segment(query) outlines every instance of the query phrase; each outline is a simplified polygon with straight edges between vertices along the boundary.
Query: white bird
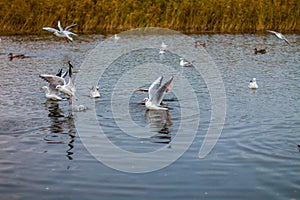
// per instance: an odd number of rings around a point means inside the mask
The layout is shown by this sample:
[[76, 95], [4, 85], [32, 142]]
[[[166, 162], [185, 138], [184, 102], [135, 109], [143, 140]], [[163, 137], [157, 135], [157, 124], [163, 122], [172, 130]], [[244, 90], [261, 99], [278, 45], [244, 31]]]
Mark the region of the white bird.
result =
[[257, 89], [258, 87], [257, 83], [256, 82], [256, 78], [252, 78], [254, 79], [250, 80], [250, 82], [248, 86], [250, 89]]
[[161, 55], [165, 53], [165, 50], [164, 49], [160, 49], [159, 54]]
[[73, 85], [72, 76], [72, 70], [73, 66], [70, 63], [70, 61], [68, 62], [69, 66], [69, 79], [67, 84], [65, 80], [63, 77], [62, 77], [54, 75], [41, 74], [40, 77], [45, 80], [53, 87], [57, 90], [64, 93], [69, 96], [69, 104], [72, 104], [72, 100], [73, 96], [76, 100], [77, 98], [75, 94], [76, 89], [74, 83]]
[[70, 31], [73, 27], [77, 26], [77, 24], [73, 24], [69, 26], [67, 26], [64, 30], [62, 27], [60, 21], [58, 21], [58, 26], [59, 30], [55, 29], [56, 28], [47, 27], [43, 27], [43, 30], [50, 31], [48, 32], [53, 32], [57, 37], [66, 38], [67, 43], [68, 42], [71, 41], [72, 43], [73, 39], [70, 35], [72, 35], [76, 36], [78, 35]]
[[95, 98], [99, 98], [100, 97], [99, 88], [98, 86], [94, 87], [94, 85], [90, 90], [90, 97]]
[[[58, 101], [63, 100], [63, 98], [61, 98], [61, 97], [57, 95], [58, 91], [59, 90], [57, 90], [55, 85], [49, 84], [49, 88], [48, 86], [44, 86], [40, 88], [40, 90], [45, 92], [45, 95], [47, 99]], [[66, 74], [67, 76], [68, 71], [66, 71], [63, 75], [62, 72], [62, 68], [61, 68], [56, 75], [56, 76], [60, 77], [65, 78]]]
[[163, 85], [161, 85], [161, 84], [163, 77], [164, 76], [161, 76], [155, 80], [150, 86], [148, 90], [149, 92], [149, 98], [145, 98], [143, 101], [145, 102], [145, 105], [148, 110], [168, 110], [168, 108], [162, 107], [160, 105], [165, 94], [166, 93], [173, 87], [172, 80], [173, 80], [173, 76]]
[[274, 34], [275, 34], [275, 36], [282, 40], [283, 40], [289, 45], [291, 45], [289, 41], [288, 41], [284, 35], [278, 32], [270, 30], [267, 30], [267, 32]]
[[119, 37], [116, 33], [114, 36], [114, 38], [116, 41], [120, 39], [120, 35]]
[[58, 96], [56, 91], [52, 89], [51, 90], [48, 86], [44, 86], [40, 88], [40, 90], [45, 92], [45, 94], [46, 98], [51, 100], [58, 101], [63, 100], [63, 98], [62, 98], [59, 96]]
[[179, 59], [180, 63], [180, 66], [184, 67], [188, 67], [192, 65], [194, 61], [188, 62], [190, 61], [184, 61], [184, 59], [182, 58]]
[[167, 45], [163, 42], [162, 41], [161, 47], [164, 51], [166, 49], [168, 45]]

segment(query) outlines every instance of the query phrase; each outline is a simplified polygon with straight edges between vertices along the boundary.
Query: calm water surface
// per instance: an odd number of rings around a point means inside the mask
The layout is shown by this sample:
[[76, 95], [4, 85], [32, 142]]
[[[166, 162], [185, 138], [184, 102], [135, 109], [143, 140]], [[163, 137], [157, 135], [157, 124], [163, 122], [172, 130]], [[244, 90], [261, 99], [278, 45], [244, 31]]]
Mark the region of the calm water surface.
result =
[[[300, 142], [300, 113], [299, 100], [300, 62], [299, 35], [287, 35], [293, 46], [288, 46], [270, 34], [262, 35], [246, 35], [193, 35], [196, 39], [207, 43], [206, 50], [215, 62], [222, 76], [226, 91], [226, 120], [222, 134], [212, 152], [203, 159], [198, 159], [198, 152], [209, 125], [211, 113], [209, 92], [202, 77], [190, 68], [185, 68], [182, 73], [194, 84], [201, 112], [199, 129], [192, 145], [177, 161], [165, 168], [150, 173], [134, 174], [121, 172], [110, 168], [95, 159], [85, 148], [76, 130], [74, 121], [76, 116], [66, 101], [58, 102], [47, 101], [39, 88], [46, 83], [37, 76], [43, 73], [54, 74], [61, 67], [67, 68], [66, 62], [71, 60], [77, 71], [89, 51], [106, 38], [100, 35], [81, 36], [71, 45], [51, 36], [2, 36], [0, 43], [1, 47], [0, 64], [1, 75], [0, 82], [0, 163], [0, 199], [32, 199], [37, 197], [43, 199], [219, 199], [298, 199], [300, 195], [300, 180], [299, 176], [300, 154], [297, 146]], [[175, 136], [180, 122], [180, 106], [173, 93], [166, 96], [165, 105], [173, 109], [166, 113], [154, 112], [148, 113], [140, 102], [145, 94], [134, 94], [130, 101], [130, 116], [136, 124], [148, 127], [153, 134], [147, 138], [137, 140], [121, 132], [112, 118], [109, 105], [112, 86], [111, 82], [116, 82], [122, 73], [121, 69], [113, 67], [103, 75], [103, 81], [99, 83], [102, 97], [95, 102], [97, 119], [108, 137], [115, 144], [129, 151], [147, 152], [168, 145], [172, 151], [172, 140]], [[32, 58], [9, 60], [7, 56], [9, 52], [26, 54]], [[248, 82], [254, 77], [258, 80], [259, 88], [256, 92], [247, 88]], [[134, 54], [138, 59], [161, 58], [150, 50], [143, 55]], [[254, 47], [267, 49], [269, 53], [262, 55], [255, 55], [253, 51]], [[176, 56], [169, 55], [167, 62], [178, 64]], [[140, 87], [147, 87], [151, 83], [146, 83]], [[189, 119], [185, 119], [184, 123], [189, 123]], [[120, 65], [128, 66], [131, 62]], [[197, 50], [190, 44], [193, 51]]]

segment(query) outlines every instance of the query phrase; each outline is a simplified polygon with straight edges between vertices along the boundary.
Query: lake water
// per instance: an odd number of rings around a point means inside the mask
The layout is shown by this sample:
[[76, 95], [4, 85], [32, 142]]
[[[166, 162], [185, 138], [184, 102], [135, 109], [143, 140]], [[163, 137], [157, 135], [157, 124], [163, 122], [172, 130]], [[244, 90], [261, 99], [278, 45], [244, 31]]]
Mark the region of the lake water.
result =
[[[89, 89], [78, 85], [79, 102], [74, 101], [74, 106], [81, 103], [88, 107], [88, 111], [80, 112], [73, 112], [67, 101], [58, 102], [48, 101], [39, 88], [46, 84], [38, 75], [45, 73], [55, 74], [61, 66], [66, 70], [68, 61], [73, 62], [76, 80], [80, 80], [82, 71], [80, 67], [91, 50], [107, 38], [101, 35], [81, 35], [70, 44], [51, 35], [39, 36], [1, 36], [0, 68], [1, 72], [0, 89], [0, 199], [195, 199], [298, 199], [300, 195], [300, 180], [299, 176], [300, 154], [297, 146], [300, 142], [300, 108], [299, 104], [300, 62], [299, 35], [292, 34], [286, 36], [294, 46], [289, 46], [270, 34], [221, 34], [223, 35], [190, 35], [197, 40], [206, 42], [207, 46], [203, 49], [190, 44], [190, 52], [206, 51], [213, 60], [222, 78], [226, 96], [226, 116], [223, 130], [216, 144], [206, 157], [199, 159], [199, 151], [209, 127], [212, 115], [212, 102], [206, 80], [193, 67], [179, 68], [178, 56], [169, 51], [160, 56], [156, 50], [147, 47], [142, 52], [136, 51], [117, 57], [110, 67], [101, 74], [94, 73], [102, 78], [98, 83], [102, 97], [96, 100], [89, 99]], [[147, 112], [141, 101], [147, 94], [130, 93], [127, 113], [121, 113], [117, 118], [113, 116], [112, 98], [116, 95], [126, 99], [128, 94], [123, 94], [121, 90], [112, 92], [120, 79], [134, 64], [147, 63], [153, 59], [157, 59], [161, 66], [169, 64], [178, 70], [182, 76], [191, 83], [198, 102], [200, 114], [194, 115], [194, 109], [188, 106], [193, 103], [188, 94], [185, 100], [176, 97], [175, 92], [166, 95], [163, 104], [171, 109], [167, 112]], [[86, 148], [85, 138], [91, 140], [111, 162], [116, 163], [125, 168], [128, 160], [108, 150], [109, 145], [103, 141], [107, 139], [115, 145], [130, 152], [149, 153], [162, 148], [169, 156], [177, 147], [176, 138], [183, 139], [192, 132], [195, 120], [199, 122], [196, 134], [191, 143], [181, 156], [172, 163], [160, 169], [142, 173], [123, 172], [97, 160]], [[84, 132], [79, 133], [78, 120], [95, 118], [104, 133], [105, 138], [90, 137]], [[137, 88], [147, 88], [153, 79], [149, 65], [140, 76], [135, 77], [140, 83]], [[120, 48], [118, 41], [107, 50], [102, 60], [109, 61], [114, 55], [110, 52]], [[7, 54], [11, 52], [27, 54], [31, 58], [9, 60]], [[254, 76], [257, 80], [259, 88], [255, 91], [248, 88], [248, 83]], [[254, 48], [267, 48], [268, 53], [262, 55], [253, 53]], [[185, 106], [190, 110], [190, 116], [186, 116], [179, 110]], [[174, 75], [174, 92], [179, 84], [179, 76]], [[145, 158], [130, 164], [137, 166], [141, 163], [150, 161]], [[119, 127], [121, 123], [132, 135], [125, 134]], [[89, 128], [95, 130], [87, 123], [84, 128], [89, 132]], [[185, 132], [180, 132], [181, 124], [185, 125]], [[164, 82], [169, 79], [170, 75], [164, 75]], [[96, 111], [93, 116], [87, 114], [92, 110]], [[135, 127], [141, 127], [146, 131], [142, 132]], [[128, 124], [128, 119], [136, 125]], [[134, 137], [140, 134], [144, 137]]]

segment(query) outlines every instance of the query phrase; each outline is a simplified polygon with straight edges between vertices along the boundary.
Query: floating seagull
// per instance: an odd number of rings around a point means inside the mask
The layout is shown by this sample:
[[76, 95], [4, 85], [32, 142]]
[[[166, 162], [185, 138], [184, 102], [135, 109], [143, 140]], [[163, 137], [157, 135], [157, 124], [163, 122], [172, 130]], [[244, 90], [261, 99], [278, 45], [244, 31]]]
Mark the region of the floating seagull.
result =
[[285, 41], [287, 44], [291, 45], [289, 41], [288, 41], [284, 35], [278, 32], [270, 30], [267, 30], [267, 32], [274, 34], [276, 35], [274, 36], [276, 36], [280, 39]]
[[99, 88], [98, 86], [94, 87], [94, 85], [90, 90], [90, 97], [97, 98], [99, 98], [100, 97]]
[[166, 49], [168, 45], [167, 45], [163, 42], [162, 41], [161, 48], [161, 49], [165, 50]]
[[160, 49], [159, 54], [161, 55], [165, 53], [165, 49]]
[[257, 83], [256, 82], [256, 78], [252, 78], [254, 79], [250, 80], [250, 82], [248, 86], [250, 89], [257, 89], [258, 87]]
[[180, 66], [185, 67], [191, 66], [192, 65], [194, 61], [190, 62], [186, 61], [185, 62], [183, 58], [181, 58], [179, 60], [180, 62]]
[[120, 35], [119, 37], [116, 33], [114, 36], [114, 38], [116, 41], [120, 39]]
[[70, 35], [72, 35], [76, 36], [78, 35], [72, 32], [69, 31], [74, 27], [78, 25], [77, 24], [73, 24], [69, 26], [67, 26], [64, 30], [62, 27], [60, 21], [58, 21], [58, 26], [59, 30], [55, 29], [56, 28], [47, 27], [43, 27], [43, 30], [50, 31], [48, 32], [53, 32], [57, 37], [66, 38], [67, 43], [68, 42], [71, 41], [72, 43], [73, 39]]
[[267, 52], [266, 49], [259, 49], [259, 50], [256, 48], [253, 49], [255, 54], [260, 53], [261, 54], [265, 54]]
[[160, 105], [165, 94], [166, 93], [172, 88], [173, 84], [172, 85], [173, 76], [163, 85], [161, 85], [163, 77], [164, 76], [161, 76], [155, 80], [150, 86], [148, 92], [149, 90], [149, 98], [146, 98], [142, 101], [144, 101], [147, 109], [150, 110], [168, 110], [168, 108], [162, 107]]
[[206, 47], [206, 43], [202, 43], [198, 41], [195, 41], [194, 45], [196, 49], [198, 46]]
[[59, 91], [64, 93], [69, 96], [69, 104], [72, 104], [72, 97], [74, 97], [77, 99], [75, 92], [76, 90], [72, 80], [72, 70], [73, 66], [70, 63], [70, 61], [68, 62], [69, 66], [69, 80], [67, 84], [65, 80], [63, 77], [61, 77], [54, 75], [41, 74], [40, 77], [48, 82], [51, 86], [51, 87], [55, 87], [55, 89]]

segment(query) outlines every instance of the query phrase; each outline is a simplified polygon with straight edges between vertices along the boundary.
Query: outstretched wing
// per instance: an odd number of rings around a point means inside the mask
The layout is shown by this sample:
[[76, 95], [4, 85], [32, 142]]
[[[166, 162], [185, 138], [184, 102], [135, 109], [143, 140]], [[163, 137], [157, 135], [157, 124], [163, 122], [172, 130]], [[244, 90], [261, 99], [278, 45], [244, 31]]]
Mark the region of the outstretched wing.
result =
[[150, 101], [152, 101], [152, 103], [156, 105], [160, 105], [164, 96], [164, 95], [172, 83], [173, 77], [172, 75], [171, 78], [163, 85], [158, 89]]
[[68, 25], [65, 29], [65, 31], [69, 31], [70, 30], [74, 27], [78, 25], [76, 24], [77, 23], [73, 24], [69, 26]]
[[65, 85], [65, 80], [63, 78], [58, 76], [45, 74], [41, 74], [39, 77], [43, 79], [49, 83], [51, 87], [52, 86], [55, 87], [58, 85]]
[[161, 84], [163, 77], [164, 76], [161, 76], [157, 78], [150, 86], [148, 90], [149, 95], [149, 99], [151, 100], [155, 94], [157, 90], [158, 90], [161, 85]]
[[58, 30], [54, 28], [48, 27], [44, 27], [41, 29], [51, 32], [55, 33], [53, 32], [58, 32]]
[[58, 27], [60, 32], [64, 31], [63, 30], [62, 26], [61, 25], [60, 20], [58, 20]]

